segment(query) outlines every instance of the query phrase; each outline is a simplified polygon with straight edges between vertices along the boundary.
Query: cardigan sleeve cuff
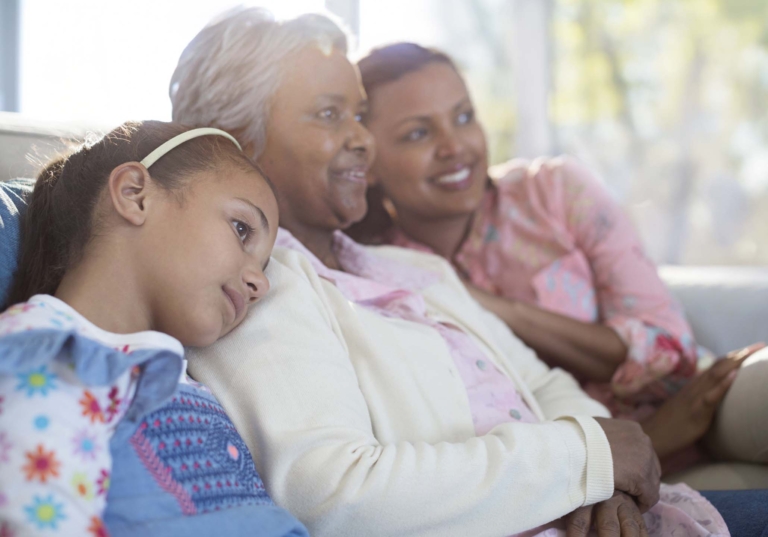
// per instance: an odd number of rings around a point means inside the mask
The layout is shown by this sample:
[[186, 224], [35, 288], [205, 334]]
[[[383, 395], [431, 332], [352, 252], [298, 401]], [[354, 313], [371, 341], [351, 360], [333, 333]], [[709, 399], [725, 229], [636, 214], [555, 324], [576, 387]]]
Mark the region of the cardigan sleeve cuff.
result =
[[591, 505], [610, 498], [614, 492], [614, 486], [613, 463], [610, 446], [604, 432], [596, 420], [586, 416], [570, 416], [562, 419], [572, 422], [579, 433], [580, 439], [566, 437], [566, 442], [573, 471], [571, 475], [580, 475], [578, 482], [573, 484], [583, 499], [582, 505]]

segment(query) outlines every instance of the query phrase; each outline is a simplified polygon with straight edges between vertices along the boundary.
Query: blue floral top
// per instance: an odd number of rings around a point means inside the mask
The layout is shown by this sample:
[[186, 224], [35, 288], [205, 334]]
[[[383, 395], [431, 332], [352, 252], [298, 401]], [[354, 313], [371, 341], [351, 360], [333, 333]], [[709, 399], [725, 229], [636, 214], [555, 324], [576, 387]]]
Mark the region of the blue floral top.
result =
[[51, 296], [39, 295], [0, 314], [0, 536], [39, 535], [117, 536], [124, 535], [222, 535], [304, 536], [307, 532], [296, 519], [272, 503], [255, 468], [250, 453], [219, 404], [204, 387], [185, 378], [182, 346], [176, 339], [154, 331], [123, 335], [102, 331], [64, 303]]

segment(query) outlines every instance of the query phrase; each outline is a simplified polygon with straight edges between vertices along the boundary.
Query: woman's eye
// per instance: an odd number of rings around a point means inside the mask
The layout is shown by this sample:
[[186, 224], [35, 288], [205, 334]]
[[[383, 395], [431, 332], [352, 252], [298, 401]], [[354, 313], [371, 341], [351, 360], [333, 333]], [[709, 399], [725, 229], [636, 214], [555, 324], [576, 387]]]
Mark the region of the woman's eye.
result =
[[363, 113], [357, 113], [355, 116], [355, 121], [359, 123], [363, 122], [365, 118], [365, 114]]
[[327, 120], [334, 120], [338, 119], [340, 114], [337, 109], [333, 108], [327, 108], [322, 110], [317, 114], [320, 119]]
[[472, 122], [472, 121], [474, 117], [474, 111], [469, 111], [461, 114], [457, 117], [457, 123], [460, 125], [465, 125]]
[[415, 141], [419, 140], [423, 138], [428, 134], [427, 129], [423, 128], [419, 128], [409, 132], [404, 138], [405, 141]]
[[243, 244], [247, 241], [251, 234], [253, 230], [249, 225], [241, 221], [234, 220], [233, 223], [234, 228], [238, 236]]

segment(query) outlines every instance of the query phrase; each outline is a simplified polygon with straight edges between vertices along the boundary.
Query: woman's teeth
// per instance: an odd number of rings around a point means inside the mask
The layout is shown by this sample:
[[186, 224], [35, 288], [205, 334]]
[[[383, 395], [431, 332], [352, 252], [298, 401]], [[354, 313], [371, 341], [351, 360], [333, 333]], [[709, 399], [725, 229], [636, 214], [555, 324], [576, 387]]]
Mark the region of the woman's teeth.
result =
[[347, 170], [337, 174], [341, 177], [347, 180], [358, 183], [366, 183], [366, 170]]
[[470, 173], [470, 169], [468, 167], [460, 170], [451, 174], [444, 175], [437, 178], [436, 182], [440, 184], [451, 184], [460, 182], [465, 180], [469, 177]]

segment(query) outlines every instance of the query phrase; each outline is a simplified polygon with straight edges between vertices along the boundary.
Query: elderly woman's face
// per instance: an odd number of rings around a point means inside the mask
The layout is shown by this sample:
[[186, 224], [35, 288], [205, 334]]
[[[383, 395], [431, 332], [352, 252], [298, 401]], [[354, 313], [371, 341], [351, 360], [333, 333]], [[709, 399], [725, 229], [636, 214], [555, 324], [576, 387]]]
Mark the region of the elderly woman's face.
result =
[[331, 230], [342, 229], [361, 219], [366, 213], [366, 176], [374, 156], [372, 135], [359, 123], [366, 110], [366, 102], [356, 69], [340, 51], [325, 54], [317, 47], [309, 47], [292, 58], [273, 101], [268, 125], [266, 147], [258, 160], [265, 172], [274, 182], [279, 192], [281, 226], [293, 231], [299, 228]]

